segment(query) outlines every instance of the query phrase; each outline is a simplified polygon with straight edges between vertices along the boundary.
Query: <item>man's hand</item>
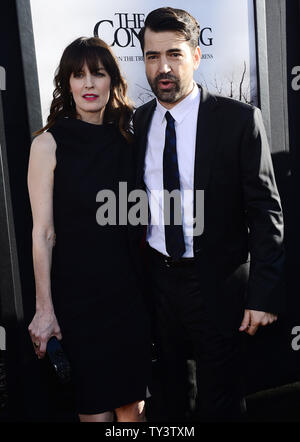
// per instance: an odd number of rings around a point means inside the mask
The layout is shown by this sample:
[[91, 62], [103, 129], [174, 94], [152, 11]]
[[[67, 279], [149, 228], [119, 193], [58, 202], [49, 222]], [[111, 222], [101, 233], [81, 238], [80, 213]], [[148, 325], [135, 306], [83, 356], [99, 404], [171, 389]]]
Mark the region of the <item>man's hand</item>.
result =
[[259, 326], [267, 326], [265, 325], [271, 324], [277, 320], [277, 315], [270, 313], [260, 311], [250, 310], [246, 309], [244, 313], [244, 317], [240, 326], [239, 331], [244, 331], [250, 335], [254, 336]]

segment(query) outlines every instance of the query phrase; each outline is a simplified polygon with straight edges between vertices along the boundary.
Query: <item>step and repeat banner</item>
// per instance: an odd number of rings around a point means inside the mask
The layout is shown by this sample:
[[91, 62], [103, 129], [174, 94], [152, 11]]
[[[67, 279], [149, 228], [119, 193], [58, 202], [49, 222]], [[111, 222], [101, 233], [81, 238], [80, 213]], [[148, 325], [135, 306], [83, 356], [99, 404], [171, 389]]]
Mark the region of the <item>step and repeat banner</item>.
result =
[[165, 3], [160, 0], [152, 0], [145, 2], [134, 0], [114, 0], [105, 2], [97, 0], [76, 1], [72, 0], [30, 0], [37, 62], [43, 121], [47, 118], [52, 98], [54, 75], [64, 48], [71, 42], [82, 35], [88, 37], [96, 35], [111, 45], [120, 63], [122, 71], [129, 85], [128, 94], [137, 107], [153, 98], [153, 96], [145, 75], [143, 58], [137, 36], [148, 13], [152, 10], [164, 6], [185, 9], [197, 19], [201, 27], [200, 43], [202, 58], [200, 66], [195, 75], [195, 80], [212, 92], [231, 97], [252, 104], [257, 104], [257, 81], [255, 28], [253, 0], [187, 0], [169, 1]]

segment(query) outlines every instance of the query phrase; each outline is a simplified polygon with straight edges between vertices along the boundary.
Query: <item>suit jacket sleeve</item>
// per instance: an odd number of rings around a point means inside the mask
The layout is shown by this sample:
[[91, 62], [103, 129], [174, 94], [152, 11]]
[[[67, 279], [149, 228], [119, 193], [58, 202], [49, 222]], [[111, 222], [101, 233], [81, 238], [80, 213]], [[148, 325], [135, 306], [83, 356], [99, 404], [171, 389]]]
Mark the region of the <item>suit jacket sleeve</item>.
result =
[[249, 231], [250, 271], [247, 289], [246, 308], [256, 310], [277, 313], [284, 310], [284, 290], [283, 281], [284, 261], [283, 238], [283, 218], [280, 200], [275, 180], [271, 156], [260, 109], [253, 108], [244, 134], [241, 151], [241, 160], [242, 178], [245, 209]]

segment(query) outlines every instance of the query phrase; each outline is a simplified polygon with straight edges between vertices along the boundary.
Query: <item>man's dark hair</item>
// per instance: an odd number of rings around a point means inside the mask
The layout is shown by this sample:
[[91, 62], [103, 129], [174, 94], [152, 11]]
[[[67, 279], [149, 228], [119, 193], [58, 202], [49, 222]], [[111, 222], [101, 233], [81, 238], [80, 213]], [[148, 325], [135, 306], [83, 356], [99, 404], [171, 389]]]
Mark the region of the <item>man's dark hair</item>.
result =
[[184, 10], [167, 7], [162, 7], [150, 12], [146, 18], [144, 27], [142, 28], [138, 35], [142, 50], [144, 54], [144, 37], [146, 28], [148, 28], [155, 32], [170, 31], [177, 32], [183, 35], [187, 41], [188, 41], [192, 48], [196, 48], [199, 44], [200, 26], [196, 19], [190, 14]]

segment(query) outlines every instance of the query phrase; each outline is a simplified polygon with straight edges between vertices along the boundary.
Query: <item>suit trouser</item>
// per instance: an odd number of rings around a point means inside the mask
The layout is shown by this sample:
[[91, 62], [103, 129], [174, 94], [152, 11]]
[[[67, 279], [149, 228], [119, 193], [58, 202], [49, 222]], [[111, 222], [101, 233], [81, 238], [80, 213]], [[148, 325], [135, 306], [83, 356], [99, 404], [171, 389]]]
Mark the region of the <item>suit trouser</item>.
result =
[[193, 387], [189, 381], [191, 377], [188, 368], [187, 360], [194, 359], [196, 364], [196, 402], [193, 419], [205, 420], [241, 420], [245, 410], [245, 402], [243, 398], [241, 375], [243, 371], [239, 330], [230, 334], [222, 332], [217, 326], [213, 309], [209, 308], [204, 296], [210, 296], [201, 289], [201, 277], [195, 262], [167, 267], [164, 259], [148, 247], [152, 290], [154, 298], [155, 319], [154, 317], [155, 342], [157, 350], [158, 381], [161, 397], [161, 418], [165, 420], [184, 420], [189, 416], [191, 399], [193, 395]]

